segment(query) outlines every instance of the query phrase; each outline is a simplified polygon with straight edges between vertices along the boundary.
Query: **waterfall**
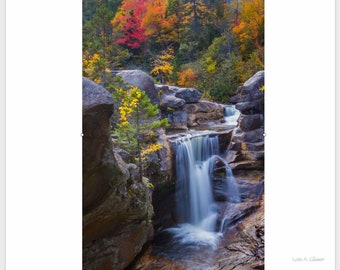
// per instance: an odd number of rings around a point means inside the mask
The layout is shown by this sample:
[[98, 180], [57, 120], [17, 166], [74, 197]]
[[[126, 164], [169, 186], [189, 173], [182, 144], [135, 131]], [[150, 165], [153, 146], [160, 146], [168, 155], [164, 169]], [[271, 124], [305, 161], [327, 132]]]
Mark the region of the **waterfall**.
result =
[[176, 156], [177, 188], [176, 186], [177, 198], [177, 216], [181, 223], [189, 223], [203, 230], [212, 232], [216, 230], [217, 209], [213, 197], [210, 177], [213, 167], [212, 156], [219, 154], [218, 136], [211, 137], [205, 136], [191, 139], [187, 137], [180, 144], [177, 149]]
[[217, 158], [224, 162], [226, 170], [226, 179], [227, 189], [231, 191], [226, 193], [236, 202], [238, 197], [238, 191], [229, 166], [225, 160], [219, 156], [219, 143], [218, 136], [204, 135], [196, 137], [192, 137], [192, 135], [187, 135], [177, 141], [176, 156], [176, 171], [177, 175], [176, 190], [176, 216], [179, 224], [175, 227], [164, 230], [172, 234], [172, 247], [183, 249], [183, 245], [192, 247], [203, 246], [207, 246], [212, 250], [216, 249], [220, 237], [222, 236], [221, 230], [217, 227], [218, 211], [218, 207], [214, 199], [212, 185], [212, 178]]
[[237, 126], [237, 122], [239, 118], [240, 114], [240, 111], [235, 108], [235, 105], [225, 105], [224, 108], [224, 115], [225, 123], [228, 125], [233, 126]]

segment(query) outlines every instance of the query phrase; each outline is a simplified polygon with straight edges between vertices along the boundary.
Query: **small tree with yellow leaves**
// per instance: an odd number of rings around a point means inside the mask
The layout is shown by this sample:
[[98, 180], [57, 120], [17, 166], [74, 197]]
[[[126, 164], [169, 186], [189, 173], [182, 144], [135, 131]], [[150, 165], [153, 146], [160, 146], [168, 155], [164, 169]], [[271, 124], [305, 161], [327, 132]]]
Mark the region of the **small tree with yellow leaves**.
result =
[[174, 51], [172, 47], [169, 47], [169, 48], [161, 52], [161, 54], [156, 57], [153, 63], [154, 68], [152, 69], [150, 73], [155, 76], [156, 76], [157, 80], [162, 84], [164, 84], [169, 76], [172, 75], [173, 71], [173, 67], [172, 63], [171, 63], [174, 58]]
[[117, 134], [118, 142], [123, 149], [136, 156], [136, 159], [138, 163], [140, 181], [142, 181], [143, 171], [143, 163], [148, 155], [153, 152], [159, 150], [164, 146], [157, 142], [157, 137], [156, 130], [162, 127], [166, 127], [169, 125], [167, 119], [160, 119], [157, 105], [153, 105], [144, 91], [142, 91], [137, 87], [132, 86], [127, 89], [119, 88], [114, 92], [113, 96], [115, 100], [119, 104], [119, 111], [120, 121], [116, 126], [114, 132]]

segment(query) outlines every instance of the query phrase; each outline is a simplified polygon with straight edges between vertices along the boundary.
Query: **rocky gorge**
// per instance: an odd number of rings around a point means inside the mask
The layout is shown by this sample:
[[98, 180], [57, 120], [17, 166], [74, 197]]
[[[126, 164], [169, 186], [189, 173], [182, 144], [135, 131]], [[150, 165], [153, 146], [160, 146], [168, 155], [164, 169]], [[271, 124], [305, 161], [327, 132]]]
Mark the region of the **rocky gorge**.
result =
[[[260, 71], [239, 87], [230, 101], [240, 113], [236, 127], [225, 125], [225, 105], [202, 99], [202, 95], [196, 88], [183, 88], [175, 86], [154, 84], [152, 78], [142, 71], [134, 70], [126, 70], [113, 73], [122, 77], [127, 84], [135, 85], [146, 92], [153, 103], [158, 104], [161, 116], [169, 119], [170, 129], [159, 131], [159, 141], [165, 146], [154, 155], [155, 167], [149, 170], [146, 175], [154, 186], [152, 190], [138, 180], [136, 176], [136, 166], [126, 160], [119, 149], [113, 145], [110, 133], [110, 122], [115, 109], [110, 93], [93, 82], [83, 77], [83, 269], [224, 269], [264, 269], [264, 92], [259, 90], [264, 84], [264, 71]], [[213, 150], [206, 155], [193, 170], [201, 170], [205, 161], [209, 155], [209, 185], [211, 185], [212, 209], [208, 211], [215, 219], [213, 236], [217, 239], [212, 248], [205, 242], [195, 250], [188, 242], [184, 245], [173, 241], [178, 235], [172, 233], [178, 224], [183, 224], [177, 210], [179, 204], [184, 204], [183, 197], [178, 197], [179, 157], [175, 154], [189, 141], [194, 149], [199, 144], [206, 145], [208, 141]]]

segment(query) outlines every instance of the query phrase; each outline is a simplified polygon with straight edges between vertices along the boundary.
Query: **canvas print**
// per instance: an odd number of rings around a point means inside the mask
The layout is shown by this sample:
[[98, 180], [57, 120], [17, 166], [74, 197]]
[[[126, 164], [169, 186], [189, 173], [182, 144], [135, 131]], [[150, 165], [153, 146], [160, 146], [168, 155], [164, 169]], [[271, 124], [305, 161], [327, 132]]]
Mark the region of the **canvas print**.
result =
[[264, 269], [265, 262], [264, 189], [264, 99], [265, 93], [264, 70], [264, 0], [83, 0], [82, 47], [83, 176], [83, 270], [151, 270], [155, 269], [170, 270], [194, 269], [211, 270], [232, 270]]

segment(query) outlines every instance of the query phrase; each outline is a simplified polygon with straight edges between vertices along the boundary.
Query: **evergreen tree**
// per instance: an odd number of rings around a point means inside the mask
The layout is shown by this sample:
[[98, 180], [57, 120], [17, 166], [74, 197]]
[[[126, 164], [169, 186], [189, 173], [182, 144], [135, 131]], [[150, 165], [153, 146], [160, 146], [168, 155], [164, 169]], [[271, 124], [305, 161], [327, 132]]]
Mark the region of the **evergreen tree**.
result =
[[146, 159], [147, 155], [162, 148], [164, 146], [157, 142], [157, 136], [156, 132], [159, 128], [168, 126], [168, 122], [167, 119], [160, 119], [159, 117], [157, 105], [152, 105], [151, 101], [144, 91], [142, 91], [136, 87], [129, 87], [128, 89], [118, 88], [113, 95], [114, 99], [119, 105], [119, 111], [120, 121], [114, 130], [114, 132], [117, 136], [120, 146], [131, 154], [135, 156], [138, 164], [140, 181], [142, 180], [143, 170], [143, 162]]

